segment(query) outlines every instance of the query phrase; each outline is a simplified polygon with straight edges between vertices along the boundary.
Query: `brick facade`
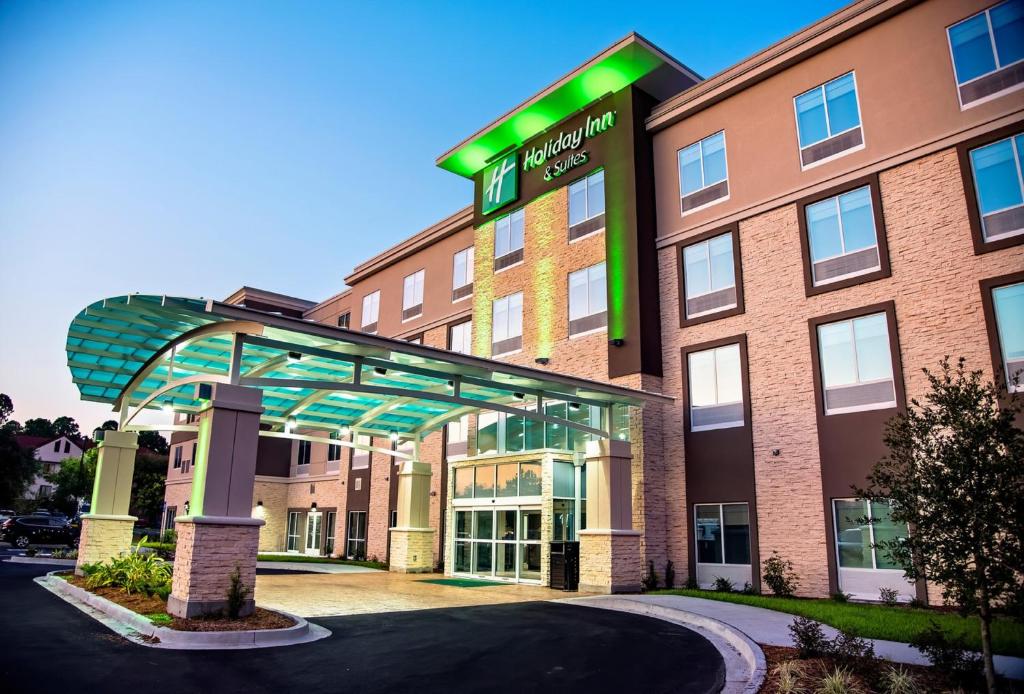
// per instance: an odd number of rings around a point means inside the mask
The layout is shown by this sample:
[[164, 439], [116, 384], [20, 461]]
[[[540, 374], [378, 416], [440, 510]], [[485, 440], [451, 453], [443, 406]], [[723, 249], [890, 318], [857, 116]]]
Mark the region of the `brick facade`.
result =
[[76, 564], [75, 574], [82, 575], [82, 567], [87, 564], [100, 563], [124, 555], [131, 550], [134, 519], [93, 518], [85, 517], [82, 520], [79, 551]]
[[185, 618], [226, 609], [231, 574], [237, 569], [243, 586], [248, 590], [248, 597], [240, 615], [245, 616], [253, 612], [256, 569], [256, 557], [259, 540], [259, 526], [252, 524], [224, 524], [203, 522], [183, 521], [177, 524], [178, 541], [176, 549], [171, 594], [168, 600], [168, 612]]

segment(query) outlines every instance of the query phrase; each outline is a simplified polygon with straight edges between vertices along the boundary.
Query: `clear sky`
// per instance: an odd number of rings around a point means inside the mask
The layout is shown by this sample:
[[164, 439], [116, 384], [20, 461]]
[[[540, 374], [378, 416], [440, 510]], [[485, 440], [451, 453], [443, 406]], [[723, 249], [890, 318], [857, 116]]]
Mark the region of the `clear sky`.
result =
[[846, 4], [832, 0], [767, 2], [605, 2], [597, 1], [402, 3], [359, 2], [83, 2], [8, 0], [0, 5], [0, 390], [15, 400], [15, 418], [74, 416], [87, 432], [109, 417], [109, 407], [77, 401], [63, 349], [68, 324], [79, 309], [100, 298], [134, 292], [222, 298], [244, 284], [319, 301], [343, 289], [343, 278], [354, 265], [471, 202], [471, 183], [433, 166], [436, 156], [634, 29], [701, 75], [710, 76]]

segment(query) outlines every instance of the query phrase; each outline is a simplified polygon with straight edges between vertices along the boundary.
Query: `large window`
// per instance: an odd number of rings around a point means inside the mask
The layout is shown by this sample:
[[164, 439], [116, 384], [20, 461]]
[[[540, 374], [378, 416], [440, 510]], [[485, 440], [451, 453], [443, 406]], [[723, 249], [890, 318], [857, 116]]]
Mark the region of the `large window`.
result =
[[366, 511], [350, 511], [348, 515], [348, 533], [346, 547], [346, 556], [350, 558], [362, 559], [366, 559], [366, 532], [367, 528], [366, 519]]
[[461, 323], [451, 326], [449, 330], [449, 340], [448, 349], [451, 351], [466, 354], [472, 354], [472, 321], [466, 321]]
[[692, 432], [740, 426], [744, 426], [744, 412], [740, 344], [731, 344], [720, 347], [689, 353], [687, 361], [688, 369], [690, 426]]
[[886, 550], [876, 547], [879, 543], [907, 537], [907, 526], [892, 521], [890, 505], [883, 501], [870, 502], [860, 499], [835, 499], [834, 504], [835, 534], [837, 546], [838, 563], [841, 568], [902, 570], [901, 566], [894, 562]]
[[890, 337], [885, 313], [877, 313], [853, 319], [819, 325], [817, 331], [826, 414], [836, 414], [855, 411], [896, 407], [896, 398], [891, 357]]
[[854, 73], [850, 72], [804, 93], [794, 98], [802, 168], [815, 165], [862, 147], [864, 142]]
[[[592, 434], [560, 423], [540, 422], [522, 415], [492, 412], [480, 412], [477, 423], [476, 454], [513, 453], [539, 449], [572, 450], [577, 451], [585, 449], [586, 442], [595, 439]], [[604, 430], [606, 423], [605, 409], [587, 404], [553, 401], [544, 403], [544, 413], [549, 416], [597, 429]], [[625, 407], [616, 405], [613, 409], [612, 436], [621, 440], [628, 440], [629, 419]], [[533, 411], [536, 406], [530, 406], [524, 410]]]
[[1002, 364], [1009, 389], [1018, 392], [1024, 392], [1024, 283], [1017, 283], [993, 289], [992, 296]]
[[324, 547], [324, 555], [329, 557], [334, 555], [335, 547], [335, 529], [337, 513], [333, 511], [331, 511], [326, 513], [326, 537]]
[[604, 262], [569, 274], [568, 280], [569, 288], [569, 336], [579, 335], [603, 329], [607, 327], [607, 306], [606, 267]]
[[445, 430], [446, 458], [448, 461], [466, 457], [468, 450], [468, 441], [469, 415], [465, 415], [460, 418], [447, 423]]
[[453, 259], [453, 273], [452, 302], [459, 301], [472, 295], [474, 278], [474, 247], [471, 246], [454, 254]]
[[[327, 449], [327, 461], [336, 461], [340, 460], [342, 447], [338, 445], [328, 444]], [[340, 438], [338, 432], [331, 432], [328, 438], [332, 441], [336, 441]]]
[[812, 283], [816, 286], [823, 285], [881, 270], [881, 263], [871, 186], [865, 186], [809, 204], [804, 209], [805, 220], [810, 254]]
[[422, 315], [424, 290], [425, 270], [420, 270], [410, 275], [405, 277], [403, 291], [403, 305], [402, 320], [405, 321]]
[[695, 504], [695, 529], [697, 562], [704, 564], [725, 564], [750, 565], [750, 529], [748, 505], [743, 503], [731, 504]]
[[365, 332], [376, 333], [378, 326], [380, 295], [379, 290], [363, 297], [362, 306], [361, 329]]
[[523, 261], [523, 256], [525, 213], [524, 209], [520, 209], [495, 220], [495, 251], [494, 270], [499, 271]]
[[732, 231], [685, 247], [683, 251], [683, 276], [685, 291], [685, 319], [696, 318], [735, 308], [738, 304], [736, 281], [734, 250], [734, 237]]
[[176, 446], [174, 450], [173, 468], [180, 469], [182, 465], [183, 446]]
[[505, 463], [494, 465], [482, 465], [456, 468], [453, 486], [455, 499], [488, 499], [514, 497], [532, 497], [541, 495], [541, 463], [525, 462], [523, 463]]
[[681, 203], [681, 211], [684, 215], [725, 199], [729, 195], [725, 135], [724, 131], [721, 131], [679, 150], [678, 157]]
[[492, 326], [492, 357], [513, 353], [522, 349], [522, 320], [523, 298], [522, 291], [493, 301]]
[[299, 551], [302, 537], [301, 516], [300, 512], [294, 511], [289, 511], [288, 516], [286, 546], [286, 550], [290, 552]]
[[963, 106], [972, 105], [1020, 88], [1024, 81], [1024, 0], [1007, 0], [951, 26], [947, 30], [960, 101]]
[[986, 242], [1007, 238], [1024, 233], [1024, 175], [1021, 170], [1024, 159], [1024, 133], [971, 150], [969, 154], [970, 162], [982, 227], [982, 235]]
[[483, 510], [455, 510], [454, 557], [454, 572], [493, 577], [506, 580], [540, 581], [541, 535], [541, 509], [487, 509]]
[[310, 441], [303, 440], [299, 440], [298, 445], [297, 464], [300, 466], [307, 466], [310, 464], [311, 456], [311, 451], [312, 445]]
[[605, 226], [604, 170], [599, 170], [569, 185], [568, 192], [569, 224], [569, 240], [572, 241], [603, 230]]
[[[369, 450], [353, 449], [351, 463], [352, 470], [361, 469], [365, 469], [369, 467], [370, 463], [370, 457], [371, 453]], [[364, 435], [360, 434], [355, 436], [354, 443], [365, 446], [372, 446], [372, 437], [368, 435]]]

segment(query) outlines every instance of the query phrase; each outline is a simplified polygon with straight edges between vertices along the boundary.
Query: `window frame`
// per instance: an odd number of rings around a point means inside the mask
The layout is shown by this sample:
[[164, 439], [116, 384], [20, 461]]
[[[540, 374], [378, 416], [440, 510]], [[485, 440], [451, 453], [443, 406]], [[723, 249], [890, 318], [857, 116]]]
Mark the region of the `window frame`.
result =
[[[855, 69], [851, 69], [824, 81], [793, 96], [792, 101], [796, 138], [798, 148], [797, 152], [801, 171], [805, 171], [822, 165], [866, 148], [866, 140], [863, 115], [860, 103], [860, 91]], [[857, 112], [858, 124], [850, 128], [832, 134], [829, 120], [827, 95], [825, 91], [826, 86], [847, 76], [852, 75]], [[800, 141], [800, 123], [797, 99], [816, 90], [821, 90], [826, 120], [826, 128], [830, 133], [822, 139], [803, 146]], [[856, 129], [861, 131], [861, 140], [860, 144], [845, 149], [807, 164], [803, 163], [803, 152]]]
[[[423, 316], [423, 310], [425, 287], [425, 268], [421, 268], [411, 273], [403, 278], [402, 322], [404, 323]], [[415, 302], [418, 293], [419, 302], [408, 306], [406, 305], [407, 295], [410, 280], [412, 280], [412, 297]], [[418, 312], [407, 314], [407, 312], [414, 310], [418, 308]]]
[[[472, 355], [473, 343], [473, 334], [472, 330], [473, 318], [461, 320], [451, 323], [447, 326], [447, 336], [446, 349], [456, 353]], [[468, 347], [470, 351], [462, 351], [454, 349], [453, 344], [453, 336], [456, 329], [460, 329], [469, 324]]]
[[[297, 443], [297, 451], [296, 464], [298, 468], [307, 468], [311, 464], [312, 456], [312, 442], [300, 439]], [[305, 449], [305, 455], [302, 453]], [[305, 458], [305, 462], [303, 462], [303, 458]]]
[[[1002, 97], [1024, 88], [1024, 80], [1018, 83], [971, 101], [966, 104], [963, 101], [962, 87], [992, 76], [1008, 68], [1024, 63], [1024, 57], [1006, 65], [999, 65], [999, 57], [991, 19], [991, 10], [1003, 4], [1009, 0], [1003, 0], [948, 25], [945, 29], [946, 44], [948, 49], [953, 80], [956, 89], [960, 110], [963, 111]], [[961, 82], [956, 73], [956, 63], [950, 30], [981, 15], [985, 15], [986, 20], [987, 36], [991, 45], [996, 66], [992, 71]]]
[[[805, 296], [810, 297], [890, 277], [891, 271], [887, 235], [878, 174], [874, 173], [837, 186], [834, 186], [796, 201], [805, 291]], [[807, 207], [830, 198], [836, 197], [866, 186], [869, 190], [875, 225], [876, 244], [879, 258], [879, 269], [847, 277], [815, 286], [814, 281], [807, 214]]]
[[[525, 251], [525, 207], [520, 207], [494, 219], [494, 274], [499, 273], [523, 263]], [[498, 223], [505, 219], [509, 219], [509, 251], [499, 256], [497, 242], [499, 230]], [[512, 249], [512, 218], [516, 215], [521, 215], [523, 220], [522, 239], [521, 246]], [[506, 258], [510, 260], [507, 264], [503, 262]]]
[[173, 456], [172, 469], [181, 469], [182, 467], [183, 451], [184, 447], [183, 445], [175, 446]]
[[351, 321], [351, 310], [340, 313], [337, 318], [337, 326], [346, 329], [350, 329]]
[[[607, 174], [604, 168], [597, 168], [565, 185], [566, 193], [566, 204], [568, 243], [572, 244], [594, 235], [605, 231], [606, 225], [604, 221], [607, 209], [606, 186]], [[584, 191], [585, 217], [577, 223], [572, 224], [572, 198], [571, 191], [572, 187], [582, 182]], [[590, 188], [590, 178], [601, 175], [602, 198], [604, 199], [604, 208], [598, 213], [591, 213], [589, 196]], [[585, 227], [584, 233], [573, 237], [573, 228]], [[600, 225], [596, 227], [597, 221], [600, 217]], [[596, 228], [589, 229], [590, 225]]]
[[[679, 297], [679, 312], [680, 320], [679, 327], [684, 328], [745, 313], [742, 270], [742, 260], [740, 246], [739, 223], [732, 223], [691, 237], [677, 243], [676, 256], [677, 282]], [[732, 233], [732, 246], [736, 300], [736, 306], [689, 318], [686, 313], [685, 260], [684, 252], [687, 247], [719, 237], [727, 233]]]
[[[578, 338], [607, 331], [608, 326], [607, 317], [608, 310], [607, 291], [608, 284], [607, 277], [607, 262], [603, 260], [598, 263], [567, 273], [566, 277], [567, 297], [567, 313], [568, 339]], [[590, 310], [590, 293], [591, 283], [590, 272], [600, 266], [604, 266], [604, 283], [605, 309], [602, 311], [590, 312], [575, 319], [572, 318], [572, 277], [581, 273], [586, 273], [587, 299], [587, 309]], [[573, 322], [597, 316], [605, 313], [605, 321], [601, 326], [574, 333], [572, 327]]]
[[[678, 149], [676, 153], [676, 164], [677, 186], [681, 217], [685, 217], [706, 209], [716, 204], [728, 201], [731, 196], [731, 187], [729, 181], [728, 148], [727, 137], [724, 127]], [[711, 184], [704, 184], [704, 163], [703, 142], [719, 134], [722, 133], [723, 143], [723, 156], [725, 163], [725, 179]], [[701, 167], [702, 187], [689, 193], [684, 193], [682, 187], [683, 183], [682, 170], [682, 153], [695, 145], [699, 146]], [[721, 183], [725, 183], [726, 190], [725, 194], [688, 210], [683, 210], [683, 202], [686, 197], [699, 193]]]
[[[376, 334], [378, 330], [380, 313], [380, 306], [381, 290], [378, 289], [363, 296], [361, 304], [361, 324], [360, 329], [364, 332], [372, 334]], [[367, 299], [371, 299], [372, 296], [377, 298], [370, 303], [374, 306], [375, 312], [374, 321], [368, 323], [365, 321], [366, 315]], [[372, 330], [367, 329], [372, 327]]]
[[[895, 309], [895, 301], [889, 301], [811, 318], [808, 321], [810, 338], [812, 375], [819, 431], [822, 427], [825, 419], [890, 411], [901, 412], [906, 410], [906, 396], [901, 358], [900, 344]], [[895, 397], [895, 405], [882, 407], [867, 407], [843, 412], [827, 413], [825, 407], [824, 377], [822, 373], [818, 330], [819, 326], [851, 320], [884, 312], [889, 339], [890, 361]]]
[[[475, 246], [471, 245], [454, 253], [452, 263], [452, 303], [456, 303], [470, 298], [473, 294], [473, 288], [475, 277]], [[457, 279], [456, 269], [459, 256], [464, 256], [465, 276], [466, 281], [462, 284], [457, 284], [458, 278]]]
[[[525, 303], [525, 296], [523, 291], [517, 291], [492, 300], [492, 311], [491, 318], [492, 322], [491, 335], [491, 358], [511, 355], [522, 351], [523, 323], [523, 311]], [[518, 337], [520, 341], [519, 347], [509, 351], [494, 353], [494, 345], [500, 341], [495, 341], [495, 330], [496, 304], [500, 301], [504, 301], [508, 302], [516, 295], [520, 295], [520, 319], [519, 321], [520, 331], [519, 335], [508, 335], [499, 342], [504, 342]], [[510, 312], [506, 309], [506, 316]]]
[[[1006, 366], [996, 320], [993, 291], [998, 288], [1024, 282], [1024, 271], [994, 277], [980, 280], [979, 285], [986, 331], [988, 337], [993, 373], [1001, 375], [1001, 379], [1005, 381], [1006, 377]], [[1004, 405], [1008, 403], [1010, 398], [1008, 390], [1009, 383], [1005, 383], [1007, 387], [1000, 395]], [[1024, 382], [1018, 387], [1017, 394], [1024, 393]]]
[[[728, 436], [732, 430], [752, 429], [749, 381], [749, 365], [746, 333], [736, 335], [696, 344], [686, 346], [681, 349], [682, 393], [684, 436], [696, 435], [707, 435], [714, 436], [716, 431]], [[691, 412], [689, 354], [707, 351], [738, 343], [740, 363], [740, 384], [743, 400], [742, 404], [743, 418], [742, 424], [725, 426], [704, 427], [693, 430], [691, 419]]]
[[[719, 502], [692, 502], [692, 518], [694, 531], [693, 536], [694, 565], [711, 566], [749, 566], [753, 571], [753, 564], [755, 556], [753, 546], [756, 536], [753, 529], [753, 521], [750, 501]], [[724, 510], [725, 505], [733, 506], [740, 505], [746, 506], [748, 519], [747, 524], [747, 544], [748, 562], [744, 564], [726, 562]], [[718, 507], [719, 530], [721, 535], [719, 543], [723, 562], [700, 562], [698, 547], [698, 539], [696, 531], [698, 507]]]
[[[832, 539], [834, 559], [838, 578], [838, 572], [843, 569], [859, 571], [878, 571], [904, 574], [904, 568], [878, 568], [878, 554], [880, 550], [875, 545], [875, 517], [871, 509], [871, 502], [866, 499], [855, 497], [832, 497], [829, 504], [832, 518]], [[872, 520], [867, 524], [869, 533], [872, 568], [858, 567], [842, 567], [841, 559], [837, 502], [845, 502], [847, 501], [856, 501], [863, 504], [864, 517]], [[909, 527], [906, 533], [909, 537]], [[891, 509], [891, 502], [888, 503]]]
[[989, 241], [985, 238], [979, 203], [970, 155], [971, 151], [1018, 134], [1024, 134], [1024, 118], [1011, 124], [960, 143], [956, 146], [967, 209], [969, 224], [975, 256], [1024, 244], [1024, 233]]

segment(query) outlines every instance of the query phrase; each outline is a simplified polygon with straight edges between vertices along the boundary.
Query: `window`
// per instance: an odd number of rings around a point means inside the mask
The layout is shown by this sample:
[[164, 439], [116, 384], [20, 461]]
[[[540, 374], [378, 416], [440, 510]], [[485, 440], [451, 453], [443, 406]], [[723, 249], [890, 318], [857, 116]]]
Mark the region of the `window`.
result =
[[379, 290], [363, 297], [362, 306], [362, 324], [361, 328], [364, 332], [375, 333], [378, 327], [380, 292]]
[[699, 210], [713, 203], [727, 200], [729, 193], [728, 182], [725, 133], [721, 131], [679, 150], [678, 157], [681, 203], [681, 211], [683, 215]]
[[971, 106], [1019, 89], [1024, 82], [1024, 0], [1007, 0], [949, 27], [947, 31], [960, 102], [963, 107]]
[[38, 498], [46, 498], [50, 496], [52, 491], [52, 485], [40, 485], [38, 493]]
[[58, 440], [54, 441], [54, 445], [53, 450], [55, 452], [59, 452], [60, 450], [60, 446], [61, 442], [58, 438]]
[[865, 185], [849, 191], [816, 201], [803, 207], [804, 222], [809, 248], [811, 282], [812, 286], [821, 286], [883, 270], [875, 216], [872, 185]]
[[465, 457], [468, 452], [468, 437], [469, 415], [465, 415], [460, 418], [449, 422], [446, 427], [446, 459], [451, 460]]
[[350, 319], [351, 315], [350, 312], [346, 312], [339, 315], [337, 321], [338, 327], [345, 328], [350, 328]]
[[817, 331], [826, 414], [832, 414], [895, 407], [896, 401], [887, 318], [885, 313], [876, 313], [854, 319], [819, 325]]
[[1011, 391], [1024, 392], [1024, 282], [993, 288], [992, 297], [1002, 366], [1008, 387]]
[[178, 446], [174, 448], [173, 467], [175, 469], [180, 469], [182, 466], [182, 458], [183, 446]]
[[331, 511], [326, 513], [326, 537], [324, 549], [324, 555], [328, 557], [334, 555], [335, 537], [336, 513], [337, 512]]
[[[371, 454], [369, 450], [353, 449], [351, 465], [352, 469], [365, 469], [369, 467]], [[372, 437], [368, 435], [355, 435], [354, 443], [365, 446], [372, 446]]]
[[452, 301], [456, 302], [471, 296], [473, 292], [474, 272], [474, 248], [472, 246], [454, 254], [453, 261], [453, 274]]
[[302, 532], [300, 526], [300, 512], [294, 511], [289, 511], [288, 516], [286, 550], [290, 552], [299, 551], [301, 536]]
[[692, 432], [740, 426], [744, 426], [744, 410], [742, 382], [740, 344], [731, 344], [720, 347], [689, 353], [687, 360], [688, 369], [690, 426]]
[[499, 271], [523, 261], [523, 253], [525, 214], [524, 209], [520, 209], [495, 220], [495, 251], [494, 270]]
[[864, 144], [854, 72], [851, 72], [797, 96], [794, 101], [795, 107], [802, 169], [816, 165], [861, 148]]
[[[327, 461], [336, 461], [340, 460], [342, 447], [338, 445], [328, 444], [327, 449]], [[336, 441], [340, 438], [338, 432], [331, 432], [328, 438], [332, 441]]]
[[833, 501], [838, 563], [841, 568], [902, 570], [902, 566], [894, 562], [886, 550], [875, 546], [880, 543], [897, 539], [906, 538], [908, 533], [906, 525], [895, 523], [891, 518], [891, 507], [887, 501], [876, 501], [870, 502], [860, 499], [837, 499]]
[[69, 453], [70, 451], [70, 444], [69, 440], [64, 442], [63, 451], [65, 453]]
[[298, 447], [297, 464], [300, 466], [309, 465], [311, 457], [311, 447], [312, 445], [310, 441], [300, 440], [298, 443]]
[[982, 240], [989, 242], [1024, 234], [1024, 175], [1021, 170], [1024, 159], [1024, 134], [1019, 134], [969, 151], [969, 156], [977, 203], [981, 221]]
[[423, 345], [423, 334], [413, 336], [409, 337], [406, 341], [411, 344]]
[[[549, 449], [577, 451], [584, 450], [587, 442], [594, 439], [593, 435], [557, 422], [542, 423], [522, 415], [492, 412], [480, 412], [477, 422], [476, 455], [484, 455], [496, 453], [514, 453], [533, 450]], [[563, 401], [544, 401], [544, 413], [549, 416], [601, 430], [607, 426], [606, 408], [578, 403], [567, 403]], [[619, 408], [613, 416], [613, 435], [620, 440], [628, 440], [628, 414], [624, 416], [626, 408]], [[525, 410], [534, 411], [536, 405], [532, 405]]]
[[420, 270], [404, 278], [403, 298], [403, 305], [402, 320], [405, 321], [422, 315], [422, 310], [424, 287], [425, 270]]
[[363, 477], [358, 477], [354, 479], [353, 486], [354, 491], [362, 491], [362, 485]]
[[451, 351], [466, 354], [472, 354], [472, 344], [471, 340], [472, 332], [472, 321], [467, 321], [451, 326], [449, 330], [449, 340], [448, 349]]
[[583, 178], [570, 184], [568, 190], [569, 240], [573, 241], [603, 230], [605, 226], [604, 170], [599, 170]]
[[197, 442], [193, 442], [191, 449], [191, 456], [190, 460], [193, 467], [197, 464]]
[[532, 462], [514, 463], [455, 468], [453, 487], [453, 495], [455, 499], [485, 499], [541, 496], [541, 464]]
[[569, 302], [569, 336], [575, 336], [585, 334], [604, 329], [607, 325], [606, 264], [602, 263], [569, 274], [568, 280]]
[[738, 293], [736, 279], [735, 237], [733, 232], [727, 232], [685, 247], [682, 253], [683, 278], [685, 291], [684, 316], [687, 320], [710, 315], [738, 307]]
[[346, 551], [346, 556], [350, 558], [364, 559], [366, 555], [366, 511], [349, 511], [348, 536]]
[[397, 510], [391, 510], [389, 516], [390, 514], [389, 524], [389, 528], [394, 528], [398, 527], [398, 514]]
[[732, 504], [695, 504], [695, 530], [697, 562], [707, 564], [727, 564], [750, 565], [750, 549], [749, 512], [747, 503], [736, 503]]
[[523, 297], [522, 291], [514, 294], [494, 300], [492, 311], [492, 357], [509, 354], [519, 351], [522, 347], [522, 319]]
[[174, 529], [175, 521], [177, 514], [177, 506], [166, 506], [164, 516], [163, 532], [171, 531]]

